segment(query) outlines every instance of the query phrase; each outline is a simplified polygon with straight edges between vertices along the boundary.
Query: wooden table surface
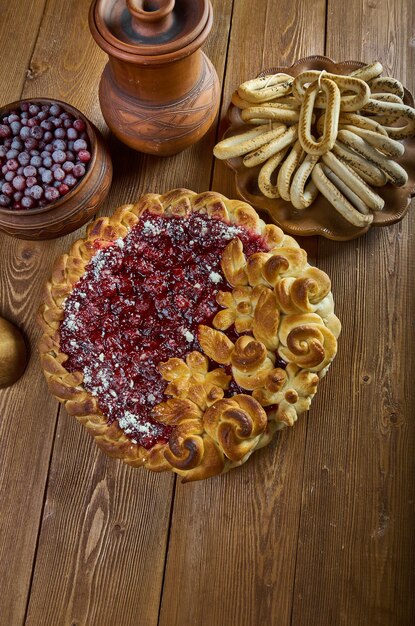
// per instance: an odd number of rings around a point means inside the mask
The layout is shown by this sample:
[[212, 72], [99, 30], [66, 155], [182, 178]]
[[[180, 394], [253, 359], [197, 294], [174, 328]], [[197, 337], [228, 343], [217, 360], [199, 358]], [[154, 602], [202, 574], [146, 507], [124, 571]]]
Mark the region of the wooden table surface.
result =
[[[243, 468], [200, 483], [183, 484], [172, 475], [134, 470], [100, 452], [86, 432], [60, 408], [47, 391], [35, 347], [40, 333], [34, 321], [42, 287], [54, 261], [82, 231], [51, 242], [28, 242], [0, 236], [0, 314], [20, 325], [32, 347], [29, 366], [23, 378], [10, 389], [0, 391], [0, 624], [47, 626], [286, 626], [407, 626], [415, 624], [415, 519], [414, 326], [415, 216], [412, 210], [399, 225], [373, 230], [359, 240], [338, 244], [314, 237], [301, 242], [317, 265], [331, 276], [337, 313], [343, 324], [338, 355], [309, 412], [290, 430], [283, 431], [269, 447], [256, 453]], [[231, 172], [211, 156], [219, 124], [195, 147], [167, 160], [134, 153], [109, 136], [102, 118], [97, 97], [99, 78], [107, 59], [88, 34], [88, 0], [0, 0], [0, 106], [22, 97], [54, 96], [77, 106], [107, 135], [114, 162], [114, 182], [102, 214], [149, 191], [162, 192], [181, 185], [199, 192], [212, 189], [234, 198], [236, 193]], [[224, 115], [234, 87], [266, 67], [291, 63], [304, 55], [323, 54], [337, 60], [380, 60], [388, 72], [414, 91], [415, 21], [412, 0], [315, 0], [311, 3], [298, 0], [214, 0], [214, 26], [205, 48], [217, 69], [223, 89], [219, 121]]]

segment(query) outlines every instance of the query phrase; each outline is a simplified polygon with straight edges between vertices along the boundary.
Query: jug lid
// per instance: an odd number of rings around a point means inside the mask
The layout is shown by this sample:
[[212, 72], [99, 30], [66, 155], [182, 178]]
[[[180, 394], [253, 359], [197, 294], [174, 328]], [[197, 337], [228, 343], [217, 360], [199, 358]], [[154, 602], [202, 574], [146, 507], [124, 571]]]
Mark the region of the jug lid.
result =
[[210, 31], [212, 23], [212, 8], [209, 0], [96, 0], [91, 4], [90, 19], [91, 31], [98, 44], [109, 54], [128, 60], [133, 56], [144, 57], [146, 62], [151, 63], [176, 59], [186, 56], [202, 45]]

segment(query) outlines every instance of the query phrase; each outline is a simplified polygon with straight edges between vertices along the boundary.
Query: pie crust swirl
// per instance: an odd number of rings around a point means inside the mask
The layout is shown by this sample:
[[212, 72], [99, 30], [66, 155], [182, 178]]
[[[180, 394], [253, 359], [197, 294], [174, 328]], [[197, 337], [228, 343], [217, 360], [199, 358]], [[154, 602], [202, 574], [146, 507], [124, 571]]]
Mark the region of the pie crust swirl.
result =
[[[245, 462], [254, 451], [269, 443], [275, 431], [296, 421], [297, 416], [308, 409], [319, 384], [336, 354], [340, 323], [334, 313], [330, 279], [325, 273], [307, 264], [307, 256], [294, 239], [274, 225], [265, 224], [250, 205], [212, 192], [197, 194], [185, 189], [177, 189], [163, 195], [147, 194], [136, 203], [122, 206], [110, 217], [100, 217], [88, 227], [86, 237], [75, 242], [68, 253], [58, 259], [48, 282], [38, 316], [43, 333], [39, 343], [42, 366], [50, 391], [87, 430], [105, 452], [135, 467], [144, 466], [154, 471], [172, 471], [182, 476], [184, 481], [199, 480], [222, 473]], [[192, 331], [184, 329], [184, 349], [155, 363], [156, 374], [163, 391], [148, 394], [149, 404], [144, 406], [154, 437], [145, 439], [150, 428], [145, 421], [139, 423], [144, 439], [138, 440], [133, 437], [131, 423], [119, 413], [110, 414], [115, 405], [103, 410], [103, 392], [114, 382], [102, 379], [102, 370], [84, 367], [71, 355], [68, 328], [77, 328], [68, 311], [78, 311], [81, 305], [73, 299], [89, 276], [95, 276], [112, 297], [134, 287], [127, 275], [114, 286], [105, 284], [107, 272], [99, 278], [99, 270], [107, 257], [113, 265], [125, 263], [140, 265], [144, 261], [138, 252], [129, 259], [122, 250], [133, 235], [139, 250], [142, 222], [149, 231], [158, 233], [167, 222], [189, 224], [192, 216], [201, 233], [220, 224], [228, 231], [217, 266], [210, 271], [210, 306], [198, 305], [200, 323]], [[121, 313], [132, 327], [141, 321], [138, 312], [154, 305], [141, 301], [131, 302], [123, 296], [123, 302], [135, 306]], [[176, 297], [175, 306], [191, 319], [183, 293], [172, 295], [173, 286], [162, 284], [166, 298]], [[174, 307], [165, 312], [160, 294], [156, 291], [154, 310], [171, 327]], [[116, 404], [122, 396], [134, 396], [134, 382], [131, 378], [128, 388], [109, 389]], [[145, 294], [150, 294], [157, 277], [143, 268]], [[180, 268], [175, 267], [177, 284], [187, 281]], [[98, 364], [106, 367], [107, 354], [97, 352]], [[135, 356], [134, 370], [140, 378], [140, 356]], [[94, 372], [101, 374], [100, 384], [91, 382]], [[135, 350], [140, 341], [133, 336], [129, 340]], [[120, 354], [119, 338], [110, 338]], [[171, 339], [162, 335], [163, 351]], [[164, 257], [155, 244], [153, 252]]]

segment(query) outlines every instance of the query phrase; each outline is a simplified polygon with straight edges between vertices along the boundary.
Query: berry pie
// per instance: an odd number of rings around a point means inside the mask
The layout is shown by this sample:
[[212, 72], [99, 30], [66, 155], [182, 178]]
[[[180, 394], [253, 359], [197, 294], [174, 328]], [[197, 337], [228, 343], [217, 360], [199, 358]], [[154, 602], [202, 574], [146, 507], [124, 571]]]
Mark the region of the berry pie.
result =
[[330, 280], [325, 273], [307, 264], [307, 256], [294, 239], [274, 225], [264, 223], [250, 205], [210, 192], [199, 194], [178, 188], [164, 195], [146, 194], [135, 204], [121, 206], [112, 217], [100, 217], [88, 228], [86, 238], [76, 241], [69, 252], [57, 260], [38, 316], [44, 333], [39, 343], [42, 365], [50, 390], [87, 429], [103, 450], [133, 466], [144, 466], [154, 471], [172, 470], [188, 481], [207, 478], [243, 464], [255, 450], [269, 443], [277, 429], [294, 424], [298, 415], [307, 410], [319, 384], [336, 354], [340, 323], [334, 314]]

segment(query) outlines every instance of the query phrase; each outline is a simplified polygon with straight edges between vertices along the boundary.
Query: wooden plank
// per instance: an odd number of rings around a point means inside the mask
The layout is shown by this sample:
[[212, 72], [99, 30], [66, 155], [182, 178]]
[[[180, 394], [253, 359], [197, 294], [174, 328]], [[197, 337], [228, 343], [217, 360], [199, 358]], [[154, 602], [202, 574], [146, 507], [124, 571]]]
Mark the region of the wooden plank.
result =
[[[156, 475], [140, 470], [134, 470], [106, 457], [98, 451], [84, 431], [61, 410], [58, 425], [31, 593], [26, 623], [36, 625], [40, 623], [63, 624], [105, 624], [150, 626], [157, 623], [174, 478], [170, 475]], [[209, 187], [215, 127], [197, 146], [169, 159], [160, 159], [136, 153], [123, 146], [116, 140], [111, 140], [114, 168], [114, 183], [103, 213], [110, 214], [118, 204], [133, 201], [145, 191], [165, 191], [173, 187], [187, 186], [201, 192]], [[72, 24], [74, 33], [85, 27], [87, 7], [84, 2], [72, 2], [58, 8], [51, 6], [34, 55], [38, 63], [47, 63], [52, 51], [48, 42], [60, 23]], [[64, 98], [70, 100], [75, 71], [67, 75], [80, 52], [72, 49], [73, 34], [62, 34], [59, 62], [52, 67], [53, 77], [41, 76], [38, 80], [38, 90], [62, 84], [69, 86]], [[100, 116], [97, 107], [97, 84], [104, 60], [92, 42], [87, 51], [88, 66], [83, 80], [88, 97], [83, 108], [94, 121]], [[229, 25], [227, 20], [221, 19], [205, 49], [216, 66], [221, 80], [223, 73]], [[231, 2], [214, 2], [226, 15]], [[67, 247], [68, 237], [58, 247]]]
[[0, 36], [1, 46], [0, 79], [1, 90], [0, 97], [0, 106], [3, 106], [20, 98], [26, 76], [26, 69], [30, 74], [29, 64], [38, 33], [45, 5], [46, 0], [32, 0], [24, 5], [8, 0], [0, 0]]
[[[277, 624], [283, 626], [290, 623], [298, 528], [301, 505], [301, 493], [307, 420], [304, 416], [293, 430], [282, 432], [270, 446], [254, 454], [246, 465], [223, 476], [198, 484], [177, 484], [160, 621], [161, 626], [192, 624], [200, 626], [256, 626], [260, 624]], [[224, 116], [233, 90], [237, 85], [260, 72], [263, 68], [293, 62], [297, 57], [324, 51], [325, 2], [315, 2], [311, 17], [305, 3], [292, 1], [252, 3], [235, 0], [222, 110]], [[221, 162], [215, 162], [213, 189], [236, 198], [232, 174]]]
[[[39, 444], [52, 438], [57, 404], [52, 401], [46, 404], [33, 397], [32, 389], [37, 386], [39, 377], [38, 369], [32, 359], [24, 376], [17, 384], [6, 390], [0, 390], [0, 439], [2, 443], [0, 470], [0, 579], [2, 583], [2, 592], [0, 596], [0, 623], [10, 625], [19, 624], [23, 620], [37, 535], [43, 493], [51, 446]], [[32, 0], [23, 11], [19, 3], [0, 0], [0, 39], [2, 43], [2, 52], [0, 62], [0, 107], [20, 98], [44, 10], [45, 0]], [[0, 234], [1, 259], [0, 268], [0, 314], [22, 326], [29, 337], [31, 333], [30, 319], [32, 312], [25, 302], [32, 300], [36, 291], [34, 285], [40, 246], [21, 241], [14, 245], [11, 253], [8, 238]], [[49, 410], [53, 420], [34, 421], [31, 414], [41, 415], [43, 409]]]
[[[317, 398], [309, 420], [302, 510], [292, 624], [406, 626], [414, 623], [415, 545], [413, 530], [415, 519], [415, 485], [414, 481], [415, 433], [413, 410], [415, 400], [413, 347], [415, 330], [412, 321], [415, 302], [413, 284], [415, 257], [413, 242], [415, 216], [413, 209], [400, 224], [383, 229], [374, 229], [362, 239], [344, 244], [320, 240], [318, 265], [333, 277], [333, 288], [343, 328], [338, 356], [326, 384]], [[393, 0], [387, 4], [352, 0], [347, 3], [329, 2], [327, 41], [327, 54], [335, 59], [380, 60], [389, 74], [398, 77], [413, 91], [414, 48], [411, 43], [415, 26], [413, 4], [408, 0]]]

